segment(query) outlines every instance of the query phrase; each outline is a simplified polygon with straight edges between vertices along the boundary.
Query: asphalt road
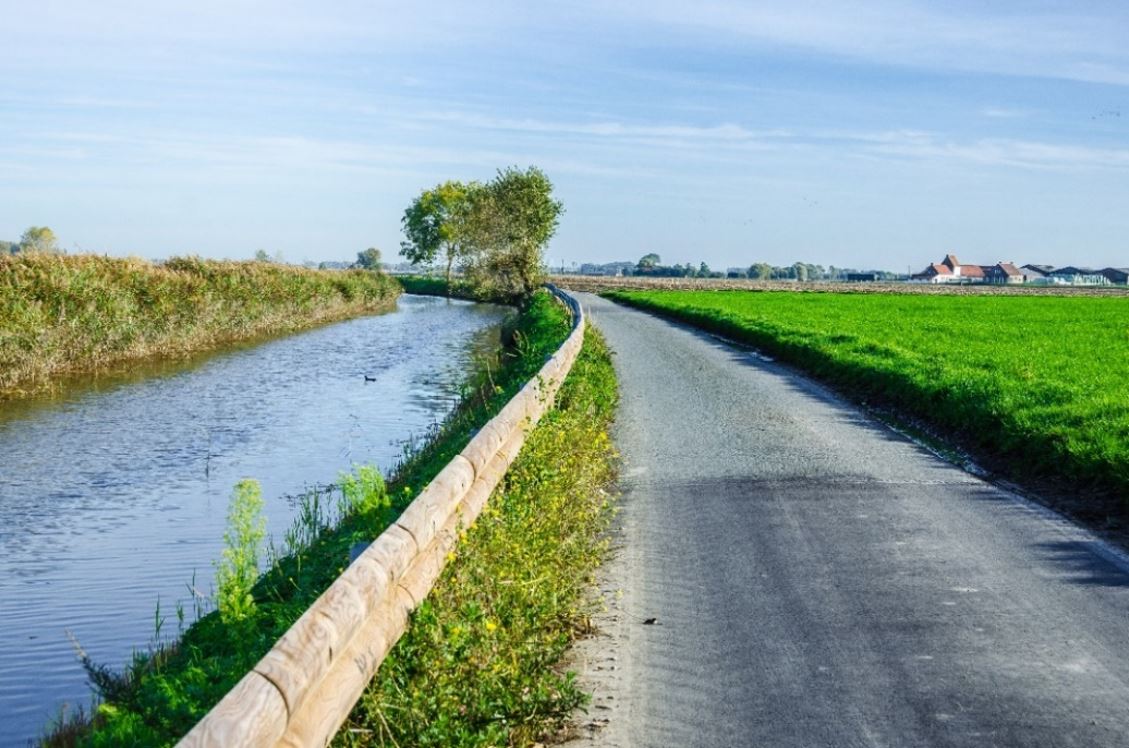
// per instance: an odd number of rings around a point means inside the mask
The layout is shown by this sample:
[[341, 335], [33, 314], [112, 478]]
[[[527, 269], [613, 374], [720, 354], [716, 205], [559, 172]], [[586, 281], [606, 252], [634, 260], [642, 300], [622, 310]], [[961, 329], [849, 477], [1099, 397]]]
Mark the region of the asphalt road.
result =
[[614, 436], [624, 459], [617, 556], [604, 581], [612, 608], [601, 623], [606, 633], [581, 647], [578, 667], [597, 695], [587, 719], [587, 741], [615, 746], [1129, 746], [1129, 561], [1089, 533], [930, 454], [793, 371], [704, 334], [580, 293], [593, 321], [612, 345], [623, 395]]

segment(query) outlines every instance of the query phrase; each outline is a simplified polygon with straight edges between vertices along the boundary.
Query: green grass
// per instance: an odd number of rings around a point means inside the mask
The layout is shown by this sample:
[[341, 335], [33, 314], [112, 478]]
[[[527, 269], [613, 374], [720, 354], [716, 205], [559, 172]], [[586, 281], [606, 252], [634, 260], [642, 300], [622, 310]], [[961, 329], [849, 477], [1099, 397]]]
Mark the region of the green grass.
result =
[[914, 296], [877, 294], [623, 291], [607, 294], [610, 298], [687, 322], [751, 344], [807, 371], [866, 402], [888, 407], [931, 425], [984, 461], [1021, 483], [1096, 497], [1129, 497], [1129, 297]]
[[503, 298], [478, 289], [472, 284], [459, 277], [453, 278], [449, 292], [446, 279], [441, 277], [423, 276], [397, 276], [406, 293], [436, 296], [449, 296], [455, 298], [502, 303], [511, 303], [517, 300], [513, 298]]
[[362, 271], [319, 271], [266, 262], [221, 262], [191, 258], [173, 258], [160, 266], [141, 259], [121, 259], [90, 255], [31, 254], [0, 255], [0, 400], [48, 389], [59, 376], [119, 367], [126, 362], [145, 358], [179, 356], [261, 336], [285, 333], [363, 313], [390, 309], [401, 290], [399, 284], [388, 276]]
[[607, 487], [613, 477], [614, 454], [607, 432], [617, 399], [616, 384], [608, 350], [599, 334], [589, 327], [582, 352], [562, 388], [558, 404], [533, 431], [516, 462], [460, 545], [456, 562], [449, 565], [425, 603], [415, 612], [409, 631], [391, 652], [335, 742], [347, 746], [480, 746], [531, 745], [551, 738], [585, 697], [570, 674], [559, 672], [557, 662], [578, 634], [589, 629], [587, 592], [606, 549], [602, 534], [610, 517]]
[[[332, 494], [311, 493], [305, 498], [299, 521], [252, 590], [254, 605], [248, 607], [246, 618], [225, 620], [214, 610], [192, 624], [176, 642], [140, 651], [122, 673], [91, 664], [89, 670], [102, 699], [91, 720], [81, 718], [56, 725], [47, 745], [169, 745], [191, 728], [255, 663], [344, 569], [351, 545], [376, 537], [451, 458], [463, 448], [474, 431], [487, 421], [533, 376], [569, 333], [569, 314], [544, 291], [529, 299], [511, 328], [511, 343], [493, 363], [484, 363], [468, 382], [462, 404], [429, 443], [405, 462], [389, 480], [387, 492], [366, 467], [359, 468], [354, 476], [342, 479]], [[564, 405], [577, 398], [578, 385], [569, 383], [559, 397]]]

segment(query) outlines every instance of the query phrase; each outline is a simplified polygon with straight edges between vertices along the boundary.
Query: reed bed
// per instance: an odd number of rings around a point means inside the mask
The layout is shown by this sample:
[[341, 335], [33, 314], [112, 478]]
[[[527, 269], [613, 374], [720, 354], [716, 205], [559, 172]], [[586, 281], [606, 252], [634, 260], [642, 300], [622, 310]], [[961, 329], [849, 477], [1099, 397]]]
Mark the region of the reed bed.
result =
[[212, 261], [193, 257], [174, 258], [159, 264], [136, 258], [123, 259], [91, 255], [0, 254], [0, 400], [41, 392], [66, 375], [111, 370], [140, 359], [178, 357], [262, 336], [283, 334], [327, 322], [392, 308], [401, 289], [395, 279], [368, 271], [320, 271], [267, 262]]

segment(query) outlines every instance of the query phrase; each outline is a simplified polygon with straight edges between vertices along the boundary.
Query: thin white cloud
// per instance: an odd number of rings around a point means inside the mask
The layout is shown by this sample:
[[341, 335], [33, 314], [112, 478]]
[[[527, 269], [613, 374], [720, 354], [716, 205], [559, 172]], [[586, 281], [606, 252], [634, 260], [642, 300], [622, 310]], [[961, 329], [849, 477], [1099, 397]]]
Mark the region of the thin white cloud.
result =
[[[694, 151], [701, 157], [724, 162], [734, 152], [790, 153], [798, 151], [826, 154], [831, 157], [848, 156], [853, 153], [870, 156], [1031, 169], [1124, 169], [1129, 167], [1129, 150], [1067, 143], [1044, 142], [1021, 138], [980, 138], [962, 139], [935, 132], [911, 129], [865, 131], [802, 129], [753, 130], [734, 123], [710, 125], [686, 125], [680, 124], [646, 125], [608, 120], [589, 123], [527, 119], [506, 119], [466, 113], [448, 112], [423, 115], [419, 119], [487, 130], [497, 130], [551, 138], [555, 141], [561, 136], [576, 136], [579, 140], [569, 141], [583, 146], [585, 140], [613, 140], [622, 148], [631, 148]], [[1009, 118], [1027, 116], [1018, 110], [984, 110], [984, 116]]]
[[715, 142], [740, 142], [768, 138], [781, 138], [789, 136], [790, 132], [784, 129], [754, 130], [729, 122], [705, 126], [674, 124], [648, 125], [609, 120], [589, 122], [549, 121], [534, 119], [512, 119], [457, 112], [445, 112], [417, 115], [416, 119], [437, 121], [488, 130], [513, 131], [534, 134], [563, 134], [624, 139], [645, 138], [659, 138]]
[[980, 111], [981, 115], [988, 118], [999, 119], [1022, 119], [1031, 116], [1031, 112], [1028, 110], [1003, 107], [987, 107]]
[[619, 13], [637, 22], [658, 24], [674, 35], [694, 30], [715, 36], [718, 44], [740, 42], [762, 48], [791, 47], [885, 64], [944, 70], [1072, 79], [1129, 86], [1129, 50], [1124, 43], [1129, 12], [1109, 5], [1103, 14], [1085, 4], [1064, 4], [1055, 11], [1037, 11], [1024, 3], [981, 4], [935, 3], [875, 0], [861, 4], [824, 0], [798, 0], [788, 3], [741, 0], [706, 0], [689, 4], [676, 0], [655, 0], [649, 4], [619, 8]]
[[1020, 139], [992, 138], [958, 141], [924, 133], [891, 133], [884, 135], [858, 137], [867, 153], [901, 158], [1043, 170], [1129, 170], [1129, 148], [1109, 148], [1040, 142]]
[[97, 3], [66, 1], [10, 3], [4, 17], [9, 47], [0, 62], [2, 66], [54, 66], [65, 60], [100, 67], [114, 60], [144, 60], [165, 65], [251, 59], [258, 52], [295, 50], [406, 53], [432, 48], [443, 58], [469, 50], [551, 49], [566, 62], [586, 63], [594, 50], [733, 47], [765, 51], [789, 48], [892, 65], [942, 70], [1073, 79], [1129, 86], [1129, 48], [1124, 42], [1129, 21], [1129, 8], [1115, 4], [1002, 2], [992, 4], [914, 0], [869, 0], [857, 4], [833, 0], [794, 0], [785, 4], [770, 0], [652, 0], [647, 3], [587, 0], [566, 4], [525, 4], [510, 0], [475, 3], [447, 0], [415, 5], [389, 0], [342, 0], [329, 6], [304, 0], [197, 0], [192, 3], [154, 3], [141, 0], [107, 0]]

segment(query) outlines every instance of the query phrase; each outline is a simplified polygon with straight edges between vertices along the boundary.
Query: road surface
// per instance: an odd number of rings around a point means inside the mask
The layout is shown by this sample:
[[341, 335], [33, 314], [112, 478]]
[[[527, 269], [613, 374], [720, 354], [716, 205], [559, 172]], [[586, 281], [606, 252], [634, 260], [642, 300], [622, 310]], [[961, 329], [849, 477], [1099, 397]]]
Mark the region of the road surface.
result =
[[581, 742], [619, 746], [1129, 746], [1129, 563], [1124, 556], [1081, 529], [936, 457], [785, 367], [696, 331], [584, 294], [578, 294], [614, 350], [623, 400], [613, 436], [623, 456], [621, 515], [615, 543], [620, 549], [604, 581], [611, 609], [600, 622], [605, 634], [581, 645], [575, 664], [597, 695], [581, 729]]

